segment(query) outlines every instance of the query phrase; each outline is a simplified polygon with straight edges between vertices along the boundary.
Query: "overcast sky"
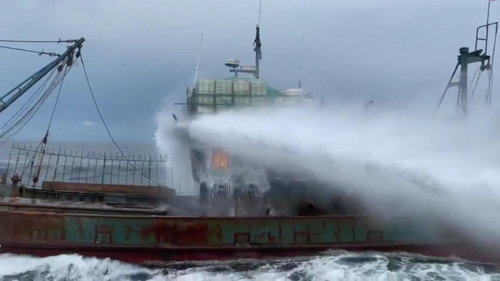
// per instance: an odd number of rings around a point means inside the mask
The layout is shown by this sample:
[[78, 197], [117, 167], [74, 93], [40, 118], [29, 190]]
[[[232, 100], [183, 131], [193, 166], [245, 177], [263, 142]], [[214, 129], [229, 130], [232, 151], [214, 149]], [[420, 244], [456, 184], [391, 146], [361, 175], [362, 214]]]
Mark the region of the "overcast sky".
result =
[[[258, 16], [259, 0], [186, 0], [182, 1], [138, 0], [73, 1], [63, 0], [0, 1], [0, 39], [52, 40], [86, 37], [82, 52], [96, 97], [110, 129], [118, 140], [151, 142], [157, 127], [155, 117], [160, 110], [175, 110], [171, 103], [184, 101], [185, 89], [192, 84], [201, 33], [204, 37], [199, 77], [224, 78], [230, 75], [223, 63], [230, 58], [239, 58], [245, 65], [253, 62], [252, 44]], [[486, 0], [263, 0], [261, 24], [261, 35], [263, 56], [261, 76], [276, 88], [296, 87], [301, 63], [303, 87], [331, 102], [376, 100], [379, 104], [392, 105], [408, 102], [417, 96], [428, 95], [431, 102], [435, 104], [455, 64], [459, 46], [473, 46], [476, 26], [486, 23]], [[53, 138], [57, 140], [108, 140], [87, 89], [81, 67], [72, 70], [65, 81], [62, 94], [51, 129]], [[54, 58], [0, 49], [0, 93], [6, 92]], [[55, 98], [55, 93], [29, 124], [18, 134], [17, 139], [41, 139], [46, 129]], [[63, 53], [64, 45], [7, 44], [12, 46]], [[4, 123], [29, 97], [30, 92], [0, 116], [0, 123]], [[500, 15], [500, 3], [493, 2], [491, 18], [494, 22]], [[305, 40], [303, 50], [300, 43], [303, 35]]]

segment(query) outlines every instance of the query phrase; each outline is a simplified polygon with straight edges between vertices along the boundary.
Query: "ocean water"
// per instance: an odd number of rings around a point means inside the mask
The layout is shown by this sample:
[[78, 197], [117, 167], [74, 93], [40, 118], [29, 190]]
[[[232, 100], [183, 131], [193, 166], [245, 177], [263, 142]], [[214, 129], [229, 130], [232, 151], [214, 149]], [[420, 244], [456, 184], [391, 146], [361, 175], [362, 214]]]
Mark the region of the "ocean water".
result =
[[[493, 265], [479, 264], [452, 259], [439, 259], [406, 254], [328, 252], [313, 257], [275, 260], [237, 260], [226, 262], [182, 263], [174, 263], [153, 267], [140, 266], [107, 259], [102, 260], [71, 254], [41, 258], [6, 254], [0, 254], [0, 280], [133, 280], [137, 281], [154, 280], [256, 280], [260, 281], [271, 280], [434, 280], [500, 280], [500, 268]], [[95, 155], [100, 153], [117, 154], [112, 144], [100, 143], [71, 143], [49, 142], [49, 150], [64, 151], [68, 154], [77, 154], [69, 151], [78, 151], [79, 155]], [[126, 156], [134, 154], [157, 155], [156, 145], [120, 144]], [[11, 148], [13, 144], [7, 144], [0, 148], [0, 166], [4, 171], [10, 156], [12, 162]], [[182, 191], [189, 190], [189, 187], [182, 188], [182, 180], [175, 185]], [[24, 143], [15, 144], [16, 148], [25, 148]], [[168, 169], [165, 174], [173, 174]], [[28, 143], [34, 146], [38, 143]]]
[[434, 280], [500, 280], [500, 269], [496, 266], [433, 258], [403, 254], [357, 253], [327, 253], [315, 257], [275, 260], [237, 260], [228, 262], [174, 263], [160, 267], [143, 267], [110, 260], [100, 260], [93, 258], [86, 258], [76, 255], [64, 255], [42, 258], [4, 254], [0, 256], [0, 280], [118, 280], [122, 281], [129, 280], [139, 281], [154, 280], [191, 280], [195, 281], [210, 280], [255, 280], [259, 281], [312, 280]]

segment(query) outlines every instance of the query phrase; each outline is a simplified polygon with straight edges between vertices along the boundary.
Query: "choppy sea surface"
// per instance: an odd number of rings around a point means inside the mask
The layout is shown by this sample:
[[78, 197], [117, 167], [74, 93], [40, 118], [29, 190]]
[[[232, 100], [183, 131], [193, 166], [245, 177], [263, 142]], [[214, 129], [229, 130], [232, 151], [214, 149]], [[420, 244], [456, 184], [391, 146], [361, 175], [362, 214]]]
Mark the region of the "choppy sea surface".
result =
[[402, 254], [358, 253], [332, 253], [309, 258], [301, 258], [278, 260], [243, 260], [226, 262], [184, 263], [169, 264], [162, 267], [143, 267], [119, 262], [112, 260], [100, 260], [93, 258], [86, 258], [76, 255], [64, 255], [42, 258], [38, 258], [5, 254], [0, 255], [0, 280], [132, 280], [136, 281], [157, 280], [191, 280], [195, 281], [208, 280], [271, 280], [275, 281], [282, 280], [500, 280], [500, 269], [492, 265], [483, 265], [452, 260], [434, 259], [418, 256]]
[[[137, 281], [156, 280], [257, 280], [261, 281], [270, 280], [432, 280], [500, 280], [500, 267], [488, 264], [481, 264], [453, 259], [440, 259], [402, 253], [396, 254], [331, 252], [312, 257], [302, 257], [290, 259], [270, 260], [236, 260], [227, 262], [181, 263], [172, 263], [154, 267], [139, 266], [108, 259], [103, 260], [71, 254], [41, 258], [6, 254], [0, 254], [0, 280], [133, 280]], [[49, 149], [73, 155], [62, 165], [62, 157], [54, 157], [50, 160], [45, 160], [46, 177], [61, 177], [66, 178], [69, 174], [72, 179], [81, 180], [85, 176], [88, 180], [89, 174], [98, 173], [102, 176], [93, 181], [113, 181], [113, 173], [116, 182], [118, 176], [122, 182], [124, 177], [133, 177], [136, 183], [135, 174], [126, 163], [124, 168], [122, 159], [109, 157], [118, 153], [111, 143], [63, 143], [49, 143]], [[29, 170], [18, 149], [11, 154], [12, 142], [0, 147], [0, 168], [3, 172], [7, 170], [7, 162], [15, 160], [24, 163], [23, 170]], [[133, 154], [158, 156], [154, 144], [147, 145], [135, 144], [121, 144], [121, 148], [128, 159]], [[157, 179], [162, 179], [166, 182], [175, 181], [171, 171], [164, 171], [165, 167], [150, 165], [148, 169], [141, 171], [149, 175], [157, 173]], [[23, 152], [39, 143], [27, 143], [27, 149], [22, 142], [15, 145]], [[77, 160], [90, 155], [96, 159], [95, 163]], [[100, 161], [96, 155], [107, 153], [107, 161]], [[27, 154], [27, 158], [32, 159], [32, 155]], [[96, 166], [103, 169], [97, 172]], [[179, 192], [190, 189], [186, 187]], [[11, 165], [8, 170], [13, 171]], [[182, 186], [181, 182], [176, 186]]]

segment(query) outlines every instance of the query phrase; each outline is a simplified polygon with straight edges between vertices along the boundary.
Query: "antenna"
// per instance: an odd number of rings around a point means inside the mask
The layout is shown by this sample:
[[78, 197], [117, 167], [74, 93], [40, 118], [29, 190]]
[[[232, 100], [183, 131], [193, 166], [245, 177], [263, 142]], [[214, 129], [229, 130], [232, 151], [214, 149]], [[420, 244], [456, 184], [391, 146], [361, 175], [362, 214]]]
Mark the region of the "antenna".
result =
[[[197, 79], [199, 68], [200, 61], [201, 55], [202, 46], [203, 42], [204, 35], [203, 33], [201, 34], [200, 45], [198, 55], [197, 62], [195, 70], [193, 83], [193, 87], [188, 87], [186, 91], [186, 102], [184, 103], [175, 103], [175, 105], [185, 105], [187, 106], [183, 108], [183, 110], [187, 109], [189, 113], [189, 107], [188, 109], [189, 104], [189, 100], [190, 96], [193, 92], [193, 88], [195, 87]], [[174, 115], [174, 119], [177, 121], [176, 117]]]
[[[488, 41], [489, 31], [489, 24], [490, 12], [491, 2], [495, 0], [488, 0], [487, 16], [486, 23], [486, 36], [485, 40], [487, 44]], [[487, 54], [487, 45], [486, 43], [485, 50], [485, 54]]]
[[256, 33], [255, 38], [253, 43], [254, 47], [255, 57], [255, 66], [240, 66], [240, 61], [237, 59], [232, 59], [228, 60], [225, 64], [226, 66], [231, 68], [229, 72], [235, 73], [235, 77], [238, 77], [238, 73], [249, 73], [253, 74], [256, 79], [259, 79], [260, 71], [260, 60], [262, 60], [260, 33], [261, 9], [262, 11], [262, 0], [260, 0], [259, 12], [258, 19], [258, 23], [256, 26]]
[[[493, 50], [491, 56], [491, 58], [488, 64], [489, 68], [488, 69], [488, 85], [487, 92], [485, 97], [486, 103], [487, 106], [491, 106], [491, 99], [493, 87], [493, 68], [496, 45], [498, 30], [498, 23], [494, 23], [490, 24], [489, 19], [490, 21], [490, 12], [491, 2], [495, 0], [488, 0], [487, 16], [486, 23], [485, 28], [486, 26], [485, 47], [485, 54], [487, 54], [488, 43], [489, 33], [489, 29], [490, 25], [495, 25], [495, 34], [493, 46]], [[476, 43], [478, 39], [478, 36], [476, 36]], [[480, 26], [478, 29], [481, 28]]]
[[261, 18], [262, 2], [262, 0], [260, 0], [259, 5], [259, 11], [258, 22], [258, 26], [260, 26]]
[[197, 61], [195, 72], [193, 84], [193, 88], [195, 86], [198, 74], [200, 61], [201, 55], [202, 46], [203, 42], [204, 34], [202, 33], [201, 35], [199, 51]]
[[260, 71], [260, 60], [262, 60], [261, 44], [260, 35], [260, 26], [261, 18], [262, 4], [262, 0], [260, 0], [259, 9], [258, 23], [256, 27], [256, 36], [254, 41], [255, 49], [254, 47], [255, 55], [255, 70], [254, 74], [256, 79], [259, 79]]
[[301, 50], [300, 57], [299, 74], [299, 81], [298, 88], [301, 89], [302, 89], [301, 84], [302, 69], [303, 57], [303, 49], [304, 41], [304, 37], [302, 34], [301, 43]]

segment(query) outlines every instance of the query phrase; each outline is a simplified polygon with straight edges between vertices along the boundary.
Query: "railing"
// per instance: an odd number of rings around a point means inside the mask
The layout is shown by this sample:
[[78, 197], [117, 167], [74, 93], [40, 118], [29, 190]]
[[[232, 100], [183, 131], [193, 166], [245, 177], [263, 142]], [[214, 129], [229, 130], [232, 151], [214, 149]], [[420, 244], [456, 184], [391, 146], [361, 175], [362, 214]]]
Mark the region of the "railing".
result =
[[[36, 145], [18, 144], [16, 143], [12, 146], [4, 177], [5, 182], [10, 182], [11, 177], [16, 174], [21, 177], [21, 183], [31, 186], [40, 186], [45, 181], [83, 182], [90, 183], [115, 184], [140, 185], [156, 185], [155, 182], [161, 185], [167, 185], [167, 157], [163, 155], [150, 155], [146, 154], [138, 155], [127, 155], [125, 159], [120, 153], [87, 152], [61, 148], [57, 150], [52, 150], [48, 149], [43, 155]], [[33, 185], [33, 179], [37, 172], [40, 167], [39, 179], [35, 185]]]

